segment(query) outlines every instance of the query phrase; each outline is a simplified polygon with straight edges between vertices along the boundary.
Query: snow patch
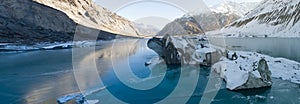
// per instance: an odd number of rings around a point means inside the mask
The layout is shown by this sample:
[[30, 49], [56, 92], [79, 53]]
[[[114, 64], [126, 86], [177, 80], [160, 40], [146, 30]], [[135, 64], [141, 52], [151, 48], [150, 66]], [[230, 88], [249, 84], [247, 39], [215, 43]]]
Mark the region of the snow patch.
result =
[[99, 100], [87, 100], [85, 104], [95, 104], [99, 103]]

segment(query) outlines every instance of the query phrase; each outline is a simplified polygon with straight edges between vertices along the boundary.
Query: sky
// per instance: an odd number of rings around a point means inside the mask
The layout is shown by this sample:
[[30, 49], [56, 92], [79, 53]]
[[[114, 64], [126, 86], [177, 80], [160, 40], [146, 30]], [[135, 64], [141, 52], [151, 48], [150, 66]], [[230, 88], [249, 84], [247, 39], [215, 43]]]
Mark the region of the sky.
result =
[[[159, 0], [94, 0], [95, 2], [101, 6], [106, 8], [115, 13], [132, 21], [139, 21], [139, 23], [143, 22], [143, 19], [145, 19], [144, 22], [146, 22], [150, 25], [165, 25], [169, 22], [181, 17], [188, 12], [192, 12], [202, 10], [200, 11], [205, 11], [210, 6], [216, 5], [220, 3], [225, 0], [163, 0], [165, 1]], [[231, 0], [229, 1], [242, 2], [259, 2], [262, 0]], [[154, 17], [158, 20], [157, 21], [153, 21], [153, 19], [149, 19], [149, 17]], [[163, 27], [161, 26], [157, 28], [161, 29]], [[157, 18], [161, 18], [162, 19], [157, 19]], [[161, 21], [164, 20], [166, 21]]]
[[185, 11], [178, 8], [177, 7], [162, 3], [156, 2], [143, 2], [139, 3], [136, 3], [122, 9], [121, 9], [115, 13], [125, 17], [129, 17], [127, 18], [134, 21], [140, 18], [149, 17], [151, 16], [154, 17], [159, 17], [166, 18], [170, 20], [172, 20], [176, 18], [181, 17], [184, 13], [185, 15]]

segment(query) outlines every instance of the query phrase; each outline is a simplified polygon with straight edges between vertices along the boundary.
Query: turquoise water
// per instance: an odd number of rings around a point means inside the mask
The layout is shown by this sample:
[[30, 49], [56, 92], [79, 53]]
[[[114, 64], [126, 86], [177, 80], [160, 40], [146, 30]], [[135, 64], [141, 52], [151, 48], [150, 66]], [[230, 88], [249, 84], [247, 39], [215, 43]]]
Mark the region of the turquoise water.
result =
[[[157, 56], [155, 52], [145, 47], [147, 40], [129, 40], [126, 42], [114, 43], [117, 52], [116, 57], [112, 57], [104, 58], [112, 51], [108, 49], [112, 44], [107, 47], [101, 47], [97, 48], [97, 52], [102, 52], [103, 54], [99, 56], [95, 56], [97, 60], [97, 68], [102, 84], [99, 83], [99, 87], [107, 87], [105, 89], [89, 95], [85, 98], [89, 100], [97, 100], [101, 103], [105, 104], [118, 103], [135, 103], [142, 104], [159, 102], [164, 103], [172, 102], [181, 103], [188, 103], [192, 104], [199, 103], [200, 100], [205, 100], [206, 98], [202, 97], [211, 74], [210, 67], [190, 66], [167, 66], [164, 64], [159, 64], [155, 66], [145, 66], [144, 63]], [[58, 50], [37, 51], [13, 53], [0, 53], [0, 104], [19, 103], [40, 103], [51, 104], [55, 103], [58, 97], [79, 91], [78, 85], [84, 85], [88, 87], [89, 83], [77, 83], [72, 68], [72, 49]], [[300, 85], [277, 79], [273, 79], [274, 84], [271, 88], [267, 88], [254, 90], [246, 90], [237, 92], [227, 90], [223, 81], [219, 90], [210, 91], [206, 94], [212, 94], [216, 93], [216, 96], [211, 99], [213, 104], [288, 104], [300, 104]], [[129, 70], [125, 70], [126, 66], [130, 66]], [[118, 79], [123, 74], [122, 81]], [[116, 77], [115, 72], [120, 72]], [[132, 72], [134, 76], [128, 76]], [[168, 97], [168, 101], [162, 102]], [[174, 88], [181, 85], [179, 89]], [[186, 81], [181, 83], [181, 79]], [[135, 80], [137, 78], [143, 80]], [[197, 79], [194, 84], [194, 79]], [[144, 87], [146, 89], [140, 89]], [[175, 96], [169, 97], [171, 95]]]
[[299, 51], [300, 43], [300, 38], [209, 38], [211, 44], [217, 45], [218, 46], [222, 46], [226, 45], [227, 48], [232, 50], [247, 51], [259, 52], [265, 54], [275, 57], [281, 57], [293, 60], [300, 62], [300, 49]]
[[29, 52], [7, 53], [0, 53], [0, 104], [21, 103], [39, 103], [43, 102], [56, 103], [56, 98], [59, 96], [70, 93], [78, 91], [75, 80], [72, 70], [71, 50], [51, 50], [47, 51], [33, 51]]

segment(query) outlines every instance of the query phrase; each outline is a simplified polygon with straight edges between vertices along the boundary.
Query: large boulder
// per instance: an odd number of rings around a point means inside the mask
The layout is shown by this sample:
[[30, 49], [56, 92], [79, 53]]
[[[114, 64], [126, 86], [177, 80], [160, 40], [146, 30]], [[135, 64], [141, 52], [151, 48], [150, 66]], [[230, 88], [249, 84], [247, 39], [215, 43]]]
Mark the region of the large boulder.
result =
[[148, 42], [148, 47], [152, 49], [157, 53], [165, 60], [167, 64], [194, 64], [209, 65], [219, 60], [220, 56], [216, 51], [217, 50], [212, 49], [208, 46], [204, 47], [202, 43], [199, 42], [199, 40], [186, 37], [175, 37], [168, 35], [167, 35], [162, 38], [161, 39], [157, 38], [150, 39]]
[[249, 53], [234, 53], [237, 54], [238, 58], [234, 59], [234, 60], [226, 58], [227, 57], [222, 58], [220, 62], [217, 63], [212, 66], [212, 70], [213, 70], [219, 74], [226, 82], [226, 87], [231, 90], [249, 89], [265, 87], [269, 87], [272, 86], [271, 73], [268, 66], [267, 61], [263, 58], [259, 57], [254, 52], [254, 55], [253, 55]]
[[258, 67], [257, 69], [260, 75], [260, 78], [256, 77], [254, 74], [250, 73], [249, 72], [249, 76], [247, 82], [241, 86], [240, 86], [236, 88], [235, 89], [235, 90], [244, 89], [254, 88], [267, 87], [272, 86], [271, 73], [271, 72], [268, 67], [267, 61], [265, 59], [261, 59], [258, 63]]

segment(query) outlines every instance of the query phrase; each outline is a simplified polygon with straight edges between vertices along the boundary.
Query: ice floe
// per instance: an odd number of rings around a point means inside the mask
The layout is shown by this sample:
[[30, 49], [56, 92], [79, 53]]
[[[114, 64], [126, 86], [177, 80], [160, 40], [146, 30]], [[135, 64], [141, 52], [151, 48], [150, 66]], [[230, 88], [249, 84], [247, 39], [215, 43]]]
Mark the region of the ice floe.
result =
[[105, 87], [101, 87], [93, 89], [92, 89], [85, 91], [81, 93], [74, 93], [70, 94], [60, 97], [57, 99], [57, 103], [62, 104], [69, 103], [67, 102], [73, 101], [78, 104], [95, 104], [99, 102], [99, 100], [87, 100], [85, 97], [88, 95], [92, 94], [96, 92], [102, 91], [103, 90], [107, 88]]

